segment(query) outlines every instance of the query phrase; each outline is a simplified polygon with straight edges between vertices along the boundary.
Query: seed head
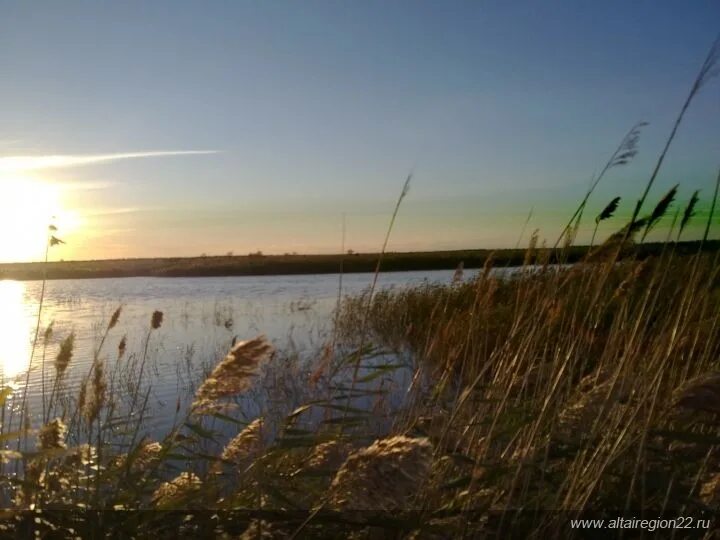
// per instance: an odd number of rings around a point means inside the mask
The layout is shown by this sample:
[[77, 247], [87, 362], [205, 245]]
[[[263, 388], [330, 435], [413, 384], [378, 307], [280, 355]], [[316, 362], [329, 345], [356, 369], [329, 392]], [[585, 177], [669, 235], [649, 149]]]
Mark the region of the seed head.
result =
[[108, 325], [108, 330], [112, 329], [113, 328], [117, 325], [121, 312], [122, 308], [121, 306], [116, 309], [112, 315]]
[[55, 361], [56, 375], [57, 378], [62, 378], [72, 358], [74, 345], [74, 333], [71, 333], [61, 342], [59, 351]]
[[126, 351], [127, 343], [127, 335], [123, 336], [118, 345], [118, 359], [121, 359], [124, 355]]
[[163, 319], [163, 312], [161, 311], [157, 311], [157, 310], [153, 312], [151, 320], [151, 328], [154, 329], [158, 329], [162, 325]]
[[257, 418], [249, 424], [237, 435], [231, 440], [225, 448], [221, 456], [224, 461], [229, 461], [235, 464], [240, 463], [257, 452], [260, 448], [262, 440], [262, 436], [263, 422], [262, 418]]
[[169, 508], [177, 506], [198, 490], [202, 484], [201, 479], [193, 473], [189, 472], [184, 472], [171, 481], [162, 483], [154, 493], [152, 499], [155, 506], [159, 508]]
[[86, 405], [84, 413], [86, 419], [89, 425], [96, 420], [102, 408], [105, 404], [106, 400], [107, 383], [104, 371], [104, 362], [98, 361], [95, 365], [92, 382], [90, 398]]
[[197, 390], [192, 408], [197, 413], [211, 410], [218, 406], [219, 399], [238, 395], [248, 390], [261, 365], [272, 355], [273, 348], [263, 335], [251, 340], [237, 343], [230, 352], [215, 368], [210, 375]]
[[42, 427], [38, 435], [38, 450], [62, 449], [66, 448], [65, 439], [67, 428], [60, 418], [56, 418]]
[[357, 451], [350, 455], [337, 473], [329, 489], [329, 506], [334, 509], [345, 510], [391, 511], [407, 508], [409, 500], [428, 477], [430, 470], [432, 448], [427, 438], [411, 438], [404, 436], [397, 436], [375, 441], [371, 446]]
[[350, 444], [340, 440], [332, 440], [322, 443], [314, 447], [303, 469], [311, 471], [337, 470], [343, 463], [353, 448]]

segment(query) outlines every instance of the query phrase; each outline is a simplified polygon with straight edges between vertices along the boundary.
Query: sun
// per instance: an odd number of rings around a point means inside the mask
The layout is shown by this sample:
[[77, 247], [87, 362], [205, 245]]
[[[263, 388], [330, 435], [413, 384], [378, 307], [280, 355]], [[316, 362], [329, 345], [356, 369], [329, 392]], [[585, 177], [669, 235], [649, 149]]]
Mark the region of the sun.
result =
[[0, 176], [0, 249], [0, 262], [18, 262], [43, 260], [47, 241], [48, 227], [52, 222], [59, 230], [59, 235], [66, 234], [76, 227], [78, 223], [75, 214], [64, 209], [62, 205], [60, 188], [56, 185], [29, 177], [10, 177]]

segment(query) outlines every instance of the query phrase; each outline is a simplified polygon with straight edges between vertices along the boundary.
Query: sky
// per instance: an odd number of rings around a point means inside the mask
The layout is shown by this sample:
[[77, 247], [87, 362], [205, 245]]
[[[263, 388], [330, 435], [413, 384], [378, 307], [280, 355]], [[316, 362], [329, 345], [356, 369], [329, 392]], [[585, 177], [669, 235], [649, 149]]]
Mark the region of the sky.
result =
[[[441, 1], [231, 1], [3, 2], [0, 33], [0, 261], [40, 260], [44, 256], [46, 227], [52, 219], [65, 243], [52, 249], [51, 259], [90, 259], [262, 252], [330, 253], [340, 251], [345, 219], [345, 250], [378, 251], [394, 206], [408, 172], [414, 172], [409, 193], [403, 202], [388, 248], [395, 251], [511, 247], [524, 242], [534, 228], [552, 244], [592, 180], [629, 128], [639, 120], [647, 121], [635, 161], [606, 175], [589, 204], [590, 217], [580, 230], [580, 240], [591, 237], [594, 216], [614, 195], [623, 197], [617, 217], [602, 225], [600, 236], [620, 227], [641, 192], [704, 57], [720, 29], [720, 4], [716, 1]], [[720, 160], [720, 78], [706, 85], [688, 112], [649, 198], [654, 201], [679, 182], [678, 209], [699, 188], [702, 206], [697, 221], [706, 215]]]

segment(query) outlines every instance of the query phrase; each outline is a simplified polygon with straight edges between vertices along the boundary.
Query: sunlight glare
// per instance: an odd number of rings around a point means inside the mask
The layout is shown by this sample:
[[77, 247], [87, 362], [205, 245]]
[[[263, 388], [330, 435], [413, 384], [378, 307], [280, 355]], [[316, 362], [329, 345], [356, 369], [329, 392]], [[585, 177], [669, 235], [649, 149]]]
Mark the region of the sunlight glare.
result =
[[2, 200], [2, 210], [0, 214], [0, 262], [37, 261], [44, 258], [48, 226], [53, 221], [63, 235], [79, 225], [75, 214], [64, 210], [61, 205], [60, 190], [58, 186], [26, 177], [0, 177], [0, 200]]
[[30, 351], [30, 334], [31, 330], [28, 321], [24, 299], [24, 284], [14, 281], [0, 281], [0, 369], [2, 373], [2, 377], [5, 382], [9, 379], [24, 371], [28, 366]]

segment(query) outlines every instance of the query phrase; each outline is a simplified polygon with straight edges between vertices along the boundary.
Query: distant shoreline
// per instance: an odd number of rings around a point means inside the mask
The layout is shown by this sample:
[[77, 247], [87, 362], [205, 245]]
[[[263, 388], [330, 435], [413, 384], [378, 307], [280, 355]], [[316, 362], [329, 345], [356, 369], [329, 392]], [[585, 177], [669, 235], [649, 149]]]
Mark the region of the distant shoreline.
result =
[[[349, 254], [311, 255], [271, 255], [211, 256], [172, 258], [149, 258], [82, 261], [53, 261], [47, 263], [46, 278], [50, 280], [61, 279], [116, 278], [125, 277], [207, 277], [273, 275], [330, 274], [342, 272], [347, 273], [370, 272], [375, 270], [379, 253], [353, 253]], [[416, 252], [393, 252], [385, 254], [381, 271], [449, 270], [456, 268], [461, 261], [467, 269], [482, 267], [491, 253], [495, 265], [522, 265], [526, 249], [472, 249], [466, 250]], [[25, 280], [42, 280], [45, 269], [42, 262], [28, 263], [0, 263], [0, 279]], [[649, 243], [636, 246], [637, 253], [640, 258], [659, 254], [663, 248], [662, 243]], [[691, 254], [698, 251], [700, 241], [677, 243], [676, 250], [682, 254]], [[587, 246], [575, 246], [570, 249], [566, 262], [576, 262], [587, 253]], [[703, 245], [703, 251], [711, 252], [720, 249], [720, 240], [712, 240]]]

